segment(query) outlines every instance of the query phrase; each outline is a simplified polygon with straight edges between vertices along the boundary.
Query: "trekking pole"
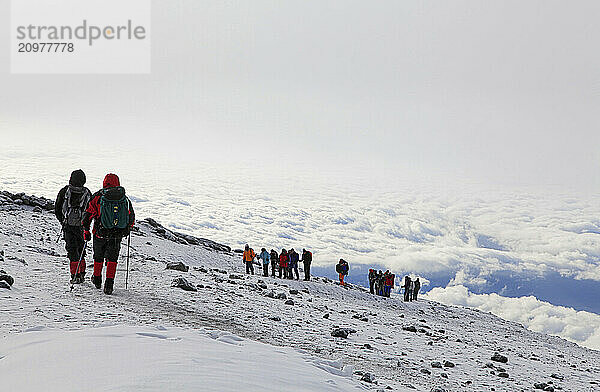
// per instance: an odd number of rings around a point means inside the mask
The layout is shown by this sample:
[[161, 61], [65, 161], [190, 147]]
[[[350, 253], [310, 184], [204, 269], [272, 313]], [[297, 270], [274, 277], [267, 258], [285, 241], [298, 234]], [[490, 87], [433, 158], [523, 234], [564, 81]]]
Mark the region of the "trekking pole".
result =
[[[78, 272], [79, 274], [79, 268], [85, 251], [87, 247], [87, 241], [85, 241], [84, 244], [84, 246], [79, 256], [79, 260], [77, 266], [75, 274], [76, 277]], [[70, 292], [73, 290], [74, 286], [73, 279], [71, 282]]]
[[127, 250], [127, 255], [126, 270], [127, 268], [126, 275], [126, 290], [128, 287], [128, 282], [129, 268], [130, 250], [130, 242], [131, 236], [129, 233], [128, 237]]
[[58, 235], [57, 238], [56, 243], [58, 244], [60, 241], [60, 239], [64, 232], [65, 226], [63, 225], [61, 225], [61, 230]]

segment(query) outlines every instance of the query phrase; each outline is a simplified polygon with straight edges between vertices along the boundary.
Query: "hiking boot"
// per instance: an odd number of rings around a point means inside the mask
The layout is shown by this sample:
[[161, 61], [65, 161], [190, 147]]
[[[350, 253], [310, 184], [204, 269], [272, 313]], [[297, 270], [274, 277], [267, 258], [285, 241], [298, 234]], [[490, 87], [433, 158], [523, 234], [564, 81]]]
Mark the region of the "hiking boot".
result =
[[101, 289], [102, 285], [102, 280], [101, 276], [92, 276], [91, 279], [91, 281], [97, 289]]
[[104, 293], [108, 295], [111, 295], [113, 291], [114, 279], [112, 278], [106, 278], [106, 280], [104, 286]]
[[80, 283], [75, 279], [77, 279], [75, 274], [71, 274], [70, 284], [71, 282], [71, 284]]

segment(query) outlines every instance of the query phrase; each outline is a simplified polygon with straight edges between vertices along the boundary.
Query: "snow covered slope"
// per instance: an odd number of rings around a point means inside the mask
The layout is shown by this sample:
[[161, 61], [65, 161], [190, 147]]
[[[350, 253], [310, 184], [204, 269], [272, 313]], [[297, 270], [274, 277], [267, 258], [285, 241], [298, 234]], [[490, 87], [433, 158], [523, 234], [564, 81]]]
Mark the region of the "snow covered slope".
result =
[[[113, 369], [106, 361], [134, 358], [139, 362], [131, 369], [135, 375], [128, 390], [152, 390], [153, 386], [142, 383], [151, 357], [166, 363], [155, 370], [187, 391], [200, 383], [208, 390], [257, 390], [253, 380], [262, 379], [260, 390], [309, 390], [353, 390], [359, 385], [370, 390], [380, 389], [430, 391], [528, 391], [541, 386], [547, 390], [600, 391], [600, 352], [580, 347], [559, 338], [536, 333], [487, 313], [423, 300], [406, 304], [395, 298], [387, 299], [372, 296], [360, 287], [342, 288], [327, 279], [301, 282], [243, 275], [240, 257], [214, 244], [178, 236], [151, 222], [140, 223], [140, 232], [133, 234], [129, 290], [124, 289], [125, 263], [119, 263], [114, 296], [106, 296], [87, 282], [69, 292], [67, 259], [61, 244], [55, 243], [60, 228], [51, 213], [9, 203], [0, 206], [0, 244], [4, 253], [0, 267], [16, 279], [12, 289], [0, 289], [1, 318], [0, 329], [0, 377], [11, 386], [52, 365], [59, 371], [72, 372], [71, 356], [80, 356], [85, 363], [97, 363], [104, 372]], [[237, 380], [241, 384], [231, 389], [229, 384], [211, 384], [214, 374], [201, 375], [184, 364], [196, 363], [201, 370], [211, 358], [222, 365], [229, 383]], [[198, 291], [186, 291], [170, 285], [174, 278], [186, 278]], [[166, 263], [179, 261], [191, 267], [187, 272], [165, 269]], [[340, 327], [356, 330], [346, 338], [332, 337], [332, 330]], [[38, 352], [41, 357], [55, 359], [33, 362], [24, 367], [18, 362], [29, 358], [32, 362]], [[217, 343], [213, 336], [226, 336], [239, 346]], [[496, 352], [506, 357], [507, 363], [490, 360]], [[372, 374], [377, 384], [361, 381], [366, 372]], [[85, 364], [85, 375], [90, 376], [93, 366]], [[120, 346], [132, 347], [129, 352], [119, 351]], [[118, 384], [115, 390], [125, 390], [126, 384]], [[24, 333], [27, 329], [51, 328]], [[76, 343], [77, 348], [71, 348], [67, 342]], [[304, 369], [301, 376], [293, 368]], [[85, 341], [94, 341], [91, 349]]]

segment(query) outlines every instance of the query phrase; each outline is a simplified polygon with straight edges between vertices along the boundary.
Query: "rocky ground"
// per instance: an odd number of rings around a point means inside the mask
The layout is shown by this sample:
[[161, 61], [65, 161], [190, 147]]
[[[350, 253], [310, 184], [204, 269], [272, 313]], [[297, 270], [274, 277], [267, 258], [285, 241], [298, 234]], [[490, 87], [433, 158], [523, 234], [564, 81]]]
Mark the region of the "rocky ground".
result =
[[[140, 222], [131, 239], [129, 287], [125, 289], [125, 262], [126, 246], [123, 247], [113, 296], [106, 296], [87, 281], [70, 291], [68, 265], [62, 242], [57, 243], [60, 228], [52, 213], [52, 203], [44, 199], [1, 192], [0, 197], [0, 299], [2, 310], [1, 337], [39, 326], [74, 329], [114, 324], [139, 325], [164, 325], [188, 328], [213, 328], [277, 346], [288, 346], [308, 351], [326, 359], [340, 360], [354, 367], [355, 377], [372, 390], [460, 391], [528, 391], [535, 390], [600, 391], [600, 352], [580, 347], [561, 339], [529, 331], [521, 326], [475, 310], [448, 306], [424, 300], [405, 303], [394, 297], [389, 299], [372, 296], [364, 288], [353, 286], [344, 288], [326, 278], [314, 278], [312, 282], [293, 281], [244, 275], [239, 255], [226, 246], [170, 231], [151, 219]], [[280, 371], [281, 364], [271, 364], [274, 372]], [[87, 270], [91, 271], [90, 255]]]

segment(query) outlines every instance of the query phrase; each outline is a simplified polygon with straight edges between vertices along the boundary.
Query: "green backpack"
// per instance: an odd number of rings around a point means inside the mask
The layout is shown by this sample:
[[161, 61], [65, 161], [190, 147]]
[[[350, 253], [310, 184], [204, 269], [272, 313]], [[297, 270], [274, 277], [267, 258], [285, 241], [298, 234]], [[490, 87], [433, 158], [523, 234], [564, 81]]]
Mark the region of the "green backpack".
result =
[[102, 190], [100, 201], [100, 218], [103, 229], [126, 229], [129, 224], [129, 201], [125, 194], [125, 189], [121, 187], [114, 187]]

